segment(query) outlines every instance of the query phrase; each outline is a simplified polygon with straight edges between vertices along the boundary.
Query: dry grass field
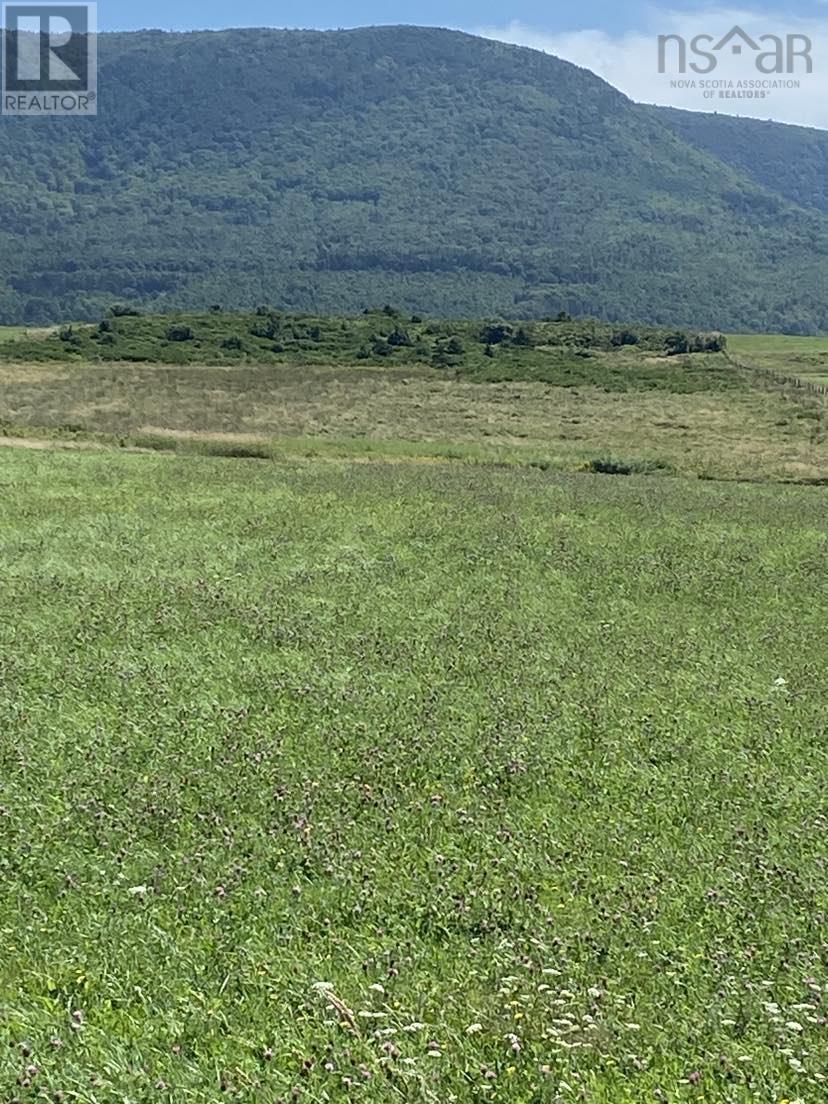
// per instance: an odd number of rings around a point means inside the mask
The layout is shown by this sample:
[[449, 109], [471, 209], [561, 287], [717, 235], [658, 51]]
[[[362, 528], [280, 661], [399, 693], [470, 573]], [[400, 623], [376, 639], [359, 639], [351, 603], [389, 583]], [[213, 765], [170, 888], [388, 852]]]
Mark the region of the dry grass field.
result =
[[241, 365], [236, 367], [30, 364], [0, 364], [0, 428], [7, 437], [83, 437], [126, 446], [216, 451], [239, 449], [253, 455], [307, 454], [311, 455], [442, 456], [574, 469], [606, 456], [649, 470], [722, 478], [813, 480], [828, 478], [827, 407], [815, 397], [766, 386], [676, 394], [664, 390], [608, 392], [594, 387], [556, 387], [536, 382], [477, 383], [452, 378], [425, 366], [374, 367], [274, 366]]

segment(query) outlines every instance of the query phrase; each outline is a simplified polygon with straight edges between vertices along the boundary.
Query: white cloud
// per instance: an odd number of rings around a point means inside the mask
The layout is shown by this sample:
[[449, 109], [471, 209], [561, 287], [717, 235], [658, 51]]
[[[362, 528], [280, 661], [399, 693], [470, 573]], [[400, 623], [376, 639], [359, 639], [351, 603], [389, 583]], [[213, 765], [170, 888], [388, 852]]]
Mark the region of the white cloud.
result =
[[[475, 33], [497, 40], [536, 48], [592, 70], [634, 100], [689, 109], [755, 117], [828, 129], [828, 19], [804, 19], [787, 15], [764, 14], [744, 9], [722, 8], [700, 11], [652, 10], [645, 27], [614, 35], [595, 28], [557, 34], [516, 22], [504, 26], [478, 28]], [[799, 80], [798, 89], [769, 90], [765, 99], [722, 99], [716, 90], [713, 98], [705, 99], [702, 89], [671, 87], [671, 80], [679, 80], [679, 73], [658, 73], [658, 35], [679, 34], [688, 40], [701, 33], [721, 37], [736, 24], [754, 38], [766, 33], [776, 35], [784, 41], [788, 34], [808, 35], [812, 43], [813, 73], [806, 74], [800, 62], [794, 74], [760, 74], [755, 67], [755, 54], [746, 48], [740, 58], [722, 50], [715, 71], [703, 76], [688, 70], [683, 79], [706, 80], [772, 79]]]

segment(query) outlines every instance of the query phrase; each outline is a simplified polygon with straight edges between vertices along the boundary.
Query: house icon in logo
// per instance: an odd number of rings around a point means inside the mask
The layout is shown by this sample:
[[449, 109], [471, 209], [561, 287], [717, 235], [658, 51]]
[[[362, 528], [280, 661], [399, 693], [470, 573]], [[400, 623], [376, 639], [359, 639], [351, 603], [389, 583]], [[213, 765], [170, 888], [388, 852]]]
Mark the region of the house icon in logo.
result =
[[807, 35], [792, 33], [786, 35], [762, 34], [753, 39], [740, 26], [736, 25], [717, 41], [713, 34], [697, 34], [689, 40], [678, 34], [658, 35], [658, 73], [666, 73], [668, 66], [668, 48], [672, 56], [672, 70], [684, 75], [688, 67], [697, 75], [704, 76], [714, 71], [718, 63], [727, 52], [738, 57], [748, 50], [755, 69], [762, 74], [783, 73], [794, 74], [801, 66], [808, 75], [814, 70], [811, 56], [812, 42]]
[[[712, 47], [713, 51], [717, 52], [732, 41], [731, 49], [731, 54], [738, 55], [742, 53], [743, 44], [746, 44], [752, 51], [758, 51], [760, 48], [759, 44], [750, 37], [743, 29], [738, 26], [734, 26], [721, 40]], [[733, 42], [736, 39], [741, 39], [741, 42]]]

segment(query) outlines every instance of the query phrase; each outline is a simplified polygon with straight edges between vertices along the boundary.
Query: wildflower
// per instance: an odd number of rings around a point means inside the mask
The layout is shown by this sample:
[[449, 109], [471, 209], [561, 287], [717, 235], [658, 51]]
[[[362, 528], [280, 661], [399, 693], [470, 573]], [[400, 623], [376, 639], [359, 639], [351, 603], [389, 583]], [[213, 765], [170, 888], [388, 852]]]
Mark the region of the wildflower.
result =
[[466, 1028], [466, 1033], [470, 1035], [480, 1033], [482, 1030], [482, 1025], [479, 1023], [473, 1023]]

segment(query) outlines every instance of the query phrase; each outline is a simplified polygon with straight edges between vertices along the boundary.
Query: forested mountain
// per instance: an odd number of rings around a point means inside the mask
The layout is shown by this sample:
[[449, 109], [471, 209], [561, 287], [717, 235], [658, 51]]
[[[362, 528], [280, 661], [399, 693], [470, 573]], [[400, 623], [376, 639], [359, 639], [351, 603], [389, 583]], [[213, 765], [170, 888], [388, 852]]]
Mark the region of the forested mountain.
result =
[[[100, 36], [100, 115], [92, 119], [2, 119], [0, 149], [0, 321], [32, 323], [96, 317], [117, 298], [156, 309], [255, 306], [349, 312], [388, 301], [408, 310], [451, 315], [547, 315], [559, 312], [703, 327], [808, 330], [828, 328], [828, 219], [808, 178], [790, 167], [797, 154], [781, 154], [778, 175], [737, 153], [728, 134], [632, 102], [590, 72], [540, 53], [449, 31], [401, 27], [335, 32], [248, 30], [178, 34], [146, 32]], [[780, 128], [792, 151], [809, 145], [811, 132]]]
[[778, 193], [800, 206], [809, 207], [828, 213], [828, 132], [816, 129], [715, 113], [700, 113], [661, 107], [651, 109], [687, 142], [714, 155], [757, 183]]

